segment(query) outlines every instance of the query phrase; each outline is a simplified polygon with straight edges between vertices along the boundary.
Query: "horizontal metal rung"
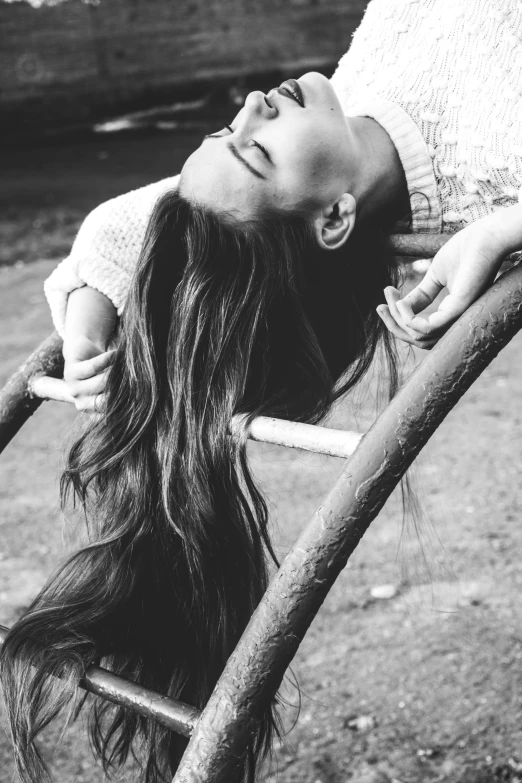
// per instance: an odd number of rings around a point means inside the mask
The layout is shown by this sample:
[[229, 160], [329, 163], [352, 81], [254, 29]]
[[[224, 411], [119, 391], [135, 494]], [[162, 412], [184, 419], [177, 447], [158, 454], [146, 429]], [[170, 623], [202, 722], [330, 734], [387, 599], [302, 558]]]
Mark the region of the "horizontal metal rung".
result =
[[363, 436], [361, 433], [349, 431], [332, 429], [309, 424], [267, 417], [258, 417], [252, 422], [249, 432], [249, 437], [253, 440], [275, 444], [343, 458], [347, 458], [353, 454]]
[[[102, 668], [92, 666], [87, 669], [85, 676], [80, 680], [79, 685], [84, 689], [114, 703], [128, 708], [146, 717], [153, 719], [179, 734], [190, 737], [201, 714], [199, 710], [182, 702], [164, 696], [114, 674]], [[6, 637], [9, 629], [0, 625], [0, 648]]]
[[[354, 452], [363, 436], [359, 433], [342, 430], [331, 429], [308, 424], [267, 417], [257, 417], [250, 426], [249, 437], [253, 440], [330, 455], [336, 457], [347, 458]], [[64, 381], [46, 376], [36, 376], [28, 383], [32, 392], [38, 398], [74, 403], [74, 399], [69, 393]], [[232, 429], [240, 427], [245, 416], [235, 416], [232, 423]]]
[[410, 258], [433, 258], [453, 235], [451, 232], [437, 234], [401, 234], [389, 235], [386, 239], [386, 243], [390, 254], [399, 256], [405, 259]]

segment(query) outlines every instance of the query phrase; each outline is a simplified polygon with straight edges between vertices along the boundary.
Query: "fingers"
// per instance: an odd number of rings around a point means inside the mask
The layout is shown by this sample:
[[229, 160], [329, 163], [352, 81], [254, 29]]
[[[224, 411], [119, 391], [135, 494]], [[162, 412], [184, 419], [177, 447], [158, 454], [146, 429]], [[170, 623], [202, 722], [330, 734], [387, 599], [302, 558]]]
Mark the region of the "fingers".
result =
[[90, 413], [98, 415], [98, 416], [104, 412], [106, 404], [107, 394], [98, 394], [88, 399], [88, 407], [83, 409], [83, 410]]
[[433, 282], [424, 289], [419, 286], [401, 301], [397, 289], [390, 286], [384, 292], [388, 304], [378, 306], [377, 311], [387, 327], [398, 339], [424, 349], [429, 349], [437, 342], [440, 337], [460, 316], [470, 303], [461, 296], [449, 294], [440, 304], [436, 311], [426, 316], [415, 315], [415, 309], [431, 304], [431, 296], [436, 297], [440, 290], [439, 284]]
[[114, 349], [101, 353], [94, 357], [81, 361], [70, 363], [66, 363], [66, 368], [69, 364], [70, 371], [74, 374], [74, 379], [81, 380], [90, 378], [100, 373], [113, 363], [115, 351]]
[[74, 400], [76, 409], [99, 417], [106, 407], [106, 396], [105, 392], [110, 366], [114, 362], [115, 349], [92, 356], [87, 359], [77, 360], [71, 358], [65, 362], [64, 377], [67, 387]]
[[74, 399], [76, 410], [92, 412], [101, 411], [105, 406], [105, 391], [110, 370], [106, 370], [94, 376], [83, 380], [75, 378], [71, 371], [64, 373], [64, 377], [68, 390]]
[[96, 418], [101, 418], [101, 416], [105, 410], [107, 395], [105, 394], [98, 394], [79, 398], [76, 402], [76, 408], [78, 411], [92, 415]]
[[388, 305], [389, 311], [399, 328], [405, 332], [413, 340], [417, 340], [424, 335], [417, 330], [406, 323], [398, 309], [397, 303], [400, 299], [400, 294], [398, 290], [391, 286], [388, 286], [384, 291], [385, 297]]
[[86, 380], [77, 382], [80, 390], [80, 393], [85, 396], [94, 396], [105, 391], [108, 379], [109, 371], [106, 371]]
[[396, 302], [396, 308], [406, 328], [413, 329], [421, 334], [430, 335], [434, 329], [425, 317], [416, 315], [427, 308], [436, 298], [444, 286], [434, 275], [433, 269], [431, 266], [420, 284], [411, 291], [402, 299], [398, 298]]
[[431, 349], [438, 339], [438, 337], [428, 337], [419, 334], [415, 337], [400, 326], [391, 314], [389, 306], [385, 305], [380, 305], [376, 310], [390, 332], [399, 339], [414, 346], [427, 350]]
[[440, 304], [437, 310], [425, 318], [421, 319], [425, 322], [425, 334], [441, 333], [447, 330], [464, 312], [470, 304], [468, 300], [461, 297], [449, 294]]
[[73, 397], [81, 395], [89, 395], [96, 394], [104, 390], [108, 379], [109, 369], [96, 375], [83, 379], [77, 373], [77, 367], [69, 368], [66, 366], [64, 370], [64, 379], [67, 385], [69, 391]]

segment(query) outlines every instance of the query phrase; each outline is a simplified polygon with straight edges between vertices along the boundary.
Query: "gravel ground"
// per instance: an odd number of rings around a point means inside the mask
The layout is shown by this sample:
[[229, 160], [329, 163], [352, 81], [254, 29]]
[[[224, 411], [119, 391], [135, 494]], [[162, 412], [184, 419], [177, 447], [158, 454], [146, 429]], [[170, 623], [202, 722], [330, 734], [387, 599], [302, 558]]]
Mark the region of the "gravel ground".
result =
[[[392, 497], [359, 546], [322, 607], [296, 657], [292, 670], [301, 688], [301, 709], [298, 713], [296, 690], [289, 679], [283, 689], [290, 703], [283, 713], [288, 733], [260, 779], [266, 783], [419, 783], [426, 781], [461, 783], [511, 783], [522, 780], [522, 620], [520, 610], [522, 529], [520, 525], [521, 414], [520, 395], [522, 338], [520, 334], [499, 356], [465, 396], [430, 441], [415, 466], [415, 483], [423, 508], [420, 525], [402, 524], [399, 497]], [[62, 557], [64, 549], [63, 519], [58, 507], [58, 481], [62, 443], [74, 419], [75, 411], [59, 403], [46, 403], [26, 425], [1, 458], [0, 551], [0, 623], [11, 624]], [[341, 466], [339, 460], [252, 443], [251, 459], [270, 500], [279, 553], [287, 551]], [[23, 267], [0, 269], [0, 346], [2, 383], [52, 328], [41, 285], [55, 263], [43, 260]], [[105, 778], [90, 756], [82, 725], [78, 725], [55, 748], [59, 733], [56, 727], [48, 731], [43, 744], [57, 783], [99, 783]], [[374, 382], [366, 390], [336, 409], [331, 424], [364, 431], [373, 417]], [[14, 780], [11, 748], [4, 728], [0, 729], [0, 783]], [[129, 782], [138, 778], [130, 767], [123, 778]], [[388, 598], [374, 597], [383, 585]]]
[[[522, 335], [518, 336], [499, 356], [454, 409], [415, 463], [415, 483], [423, 508], [420, 524], [402, 523], [399, 497], [392, 497], [362, 541], [322, 607], [294, 661], [293, 672], [301, 687], [301, 711], [296, 711], [297, 693], [289, 681], [283, 688], [290, 704], [283, 713], [288, 732], [261, 778], [262, 783], [422, 783], [513, 783], [522, 779], [522, 620], [519, 605], [521, 582], [520, 470], [522, 465], [520, 384]], [[141, 133], [56, 140], [28, 149], [1, 148], [0, 241], [0, 277], [0, 374], [2, 383], [52, 329], [42, 290], [42, 281], [68, 249], [84, 213], [107, 198], [175, 173], [203, 134], [217, 129], [216, 117], [196, 134]], [[63, 557], [69, 535], [57, 502], [62, 445], [76, 415], [68, 406], [46, 402], [0, 458], [0, 623], [12, 623]], [[251, 443], [251, 459], [271, 501], [274, 533], [281, 555], [293, 542], [341, 467], [339, 460]], [[43, 742], [57, 783], [101, 783], [104, 776], [92, 760], [81, 724], [55, 747], [60, 732], [55, 726]], [[369, 386], [337, 409], [331, 424], [364, 431], [375, 417], [375, 382], [370, 379]], [[13, 781], [12, 751], [0, 720], [0, 783]], [[128, 783], [138, 779], [130, 767], [122, 778]]]

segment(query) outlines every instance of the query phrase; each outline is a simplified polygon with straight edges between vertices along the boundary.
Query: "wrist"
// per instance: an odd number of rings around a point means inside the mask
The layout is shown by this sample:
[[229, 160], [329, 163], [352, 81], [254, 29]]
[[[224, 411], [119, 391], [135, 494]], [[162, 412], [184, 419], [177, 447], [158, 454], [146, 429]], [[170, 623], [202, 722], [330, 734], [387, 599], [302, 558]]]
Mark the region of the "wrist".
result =
[[495, 239], [498, 244], [500, 254], [504, 257], [509, 254], [522, 249], [522, 204], [519, 203], [505, 208], [501, 208], [484, 218], [484, 225]]

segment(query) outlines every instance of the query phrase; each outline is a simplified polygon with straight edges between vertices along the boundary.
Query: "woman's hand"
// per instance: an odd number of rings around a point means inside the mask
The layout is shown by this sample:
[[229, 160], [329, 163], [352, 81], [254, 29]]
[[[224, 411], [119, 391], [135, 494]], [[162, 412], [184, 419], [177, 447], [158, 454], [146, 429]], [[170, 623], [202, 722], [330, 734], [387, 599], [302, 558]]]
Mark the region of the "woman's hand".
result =
[[[432, 347], [442, 335], [483, 292], [492, 283], [505, 255], [510, 251], [496, 221], [497, 212], [468, 226], [452, 236], [435, 256], [428, 271], [422, 281], [402, 299], [398, 290], [390, 286], [384, 291], [387, 305], [380, 305], [376, 310], [389, 330], [398, 338], [418, 347], [428, 349]], [[418, 315], [432, 303], [443, 288], [447, 288], [449, 293], [440, 303], [437, 310], [426, 316]]]
[[109, 368], [114, 358], [115, 350], [102, 351], [97, 345], [87, 338], [78, 337], [71, 342], [64, 344], [64, 380], [78, 410], [92, 414], [99, 414], [105, 406], [105, 390]]

